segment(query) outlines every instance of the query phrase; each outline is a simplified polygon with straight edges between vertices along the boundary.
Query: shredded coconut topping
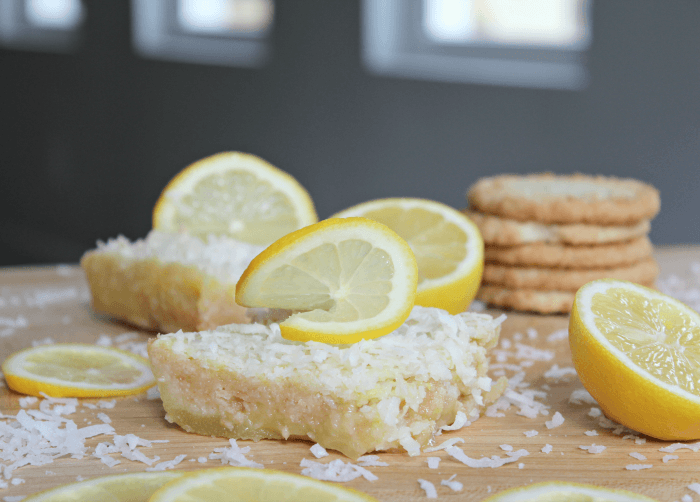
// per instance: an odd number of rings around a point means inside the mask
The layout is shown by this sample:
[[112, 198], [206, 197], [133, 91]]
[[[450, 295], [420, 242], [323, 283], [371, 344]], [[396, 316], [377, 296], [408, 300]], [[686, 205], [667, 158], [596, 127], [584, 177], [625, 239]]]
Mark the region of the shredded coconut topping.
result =
[[173, 233], [151, 230], [146, 238], [131, 242], [123, 236], [97, 243], [98, 251], [104, 252], [115, 253], [125, 258], [138, 260], [157, 259], [166, 263], [178, 263], [195, 267], [204, 273], [235, 284], [252, 259], [262, 251], [264, 247], [238, 241], [225, 236], [208, 235], [206, 242], [197, 237], [182, 233]]
[[441, 485], [449, 487], [452, 491], [458, 492], [462, 490], [464, 485], [460, 482], [454, 480], [457, 474], [453, 474], [451, 477], [446, 480], [441, 480]]

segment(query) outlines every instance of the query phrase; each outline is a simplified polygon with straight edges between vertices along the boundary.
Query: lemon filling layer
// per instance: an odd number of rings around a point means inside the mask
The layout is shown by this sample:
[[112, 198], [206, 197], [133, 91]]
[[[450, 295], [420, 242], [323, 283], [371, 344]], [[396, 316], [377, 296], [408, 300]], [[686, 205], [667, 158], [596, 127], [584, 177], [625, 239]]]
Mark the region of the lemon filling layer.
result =
[[149, 352], [168, 419], [189, 431], [201, 434], [249, 439], [302, 437], [312, 439], [325, 447], [339, 450], [352, 458], [370, 451], [400, 448], [416, 456], [440, 428], [452, 424], [460, 412], [469, 420], [477, 418], [484, 406], [496, 399], [506, 386], [504, 378], [495, 383], [488, 375], [488, 350], [497, 343], [502, 320], [484, 314], [464, 313], [453, 316], [434, 308], [415, 307], [405, 323], [389, 335], [348, 345], [333, 345], [316, 342], [296, 342], [281, 338], [278, 324], [227, 325], [208, 332], [162, 334], [149, 345]]

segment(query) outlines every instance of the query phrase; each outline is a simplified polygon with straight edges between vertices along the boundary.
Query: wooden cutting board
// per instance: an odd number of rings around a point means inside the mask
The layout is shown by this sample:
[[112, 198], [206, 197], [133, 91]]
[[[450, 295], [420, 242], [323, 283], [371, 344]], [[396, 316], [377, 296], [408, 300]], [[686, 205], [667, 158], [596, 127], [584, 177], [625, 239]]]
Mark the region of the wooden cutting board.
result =
[[[675, 501], [687, 494], [699, 499], [687, 486], [700, 480], [700, 452], [681, 450], [675, 453], [680, 458], [663, 463], [660, 449], [671, 444], [642, 436], [637, 442], [599, 426], [599, 419], [588, 416], [592, 404], [570, 404], [572, 391], [583, 388], [576, 375], [565, 376], [559, 380], [544, 376], [555, 364], [562, 368], [571, 368], [568, 340], [562, 334], [568, 323], [568, 316], [540, 316], [508, 313], [502, 332], [501, 357], [510, 365], [523, 362], [514, 357], [517, 343], [550, 352], [554, 358], [524, 367], [530, 388], [546, 391], [546, 397], [539, 400], [550, 407], [550, 415], [531, 419], [516, 414], [517, 408], [511, 407], [502, 418], [483, 417], [468, 427], [442, 435], [437, 442], [458, 436], [465, 441], [459, 445], [471, 458], [506, 454], [499, 445], [511, 445], [514, 450], [527, 449], [530, 455], [498, 468], [471, 468], [453, 459], [443, 451], [414, 457], [396, 453], [379, 453], [380, 460], [390, 465], [369, 468], [379, 479], [372, 482], [359, 478], [346, 484], [369, 494], [382, 501], [423, 501], [426, 497], [417, 480], [421, 478], [434, 483], [440, 499], [478, 501], [501, 490], [547, 480], [560, 480], [590, 483], [612, 488], [624, 488], [665, 501]], [[39, 341], [75, 341], [143, 344], [154, 335], [94, 314], [89, 307], [89, 292], [79, 267], [63, 266], [0, 269], [0, 358]], [[131, 433], [148, 440], [169, 440], [140, 450], [149, 457], [159, 456], [161, 461], [170, 460], [181, 454], [188, 455], [176, 469], [191, 470], [222, 465], [216, 459], [201, 464], [196, 459], [208, 456], [216, 448], [228, 446], [227, 440], [190, 434], [165, 421], [161, 401], [141, 396], [118, 399], [112, 409], [90, 409], [82, 405], [70, 417], [80, 427], [102, 423], [97, 417], [97, 413], [107, 413], [117, 434]], [[146, 465], [112, 455], [122, 462], [111, 469], [95, 458], [60, 459], [43, 466], [25, 466], [15, 471], [14, 476], [25, 482], [0, 491], [0, 497], [26, 495], [81, 478], [145, 470]], [[299, 473], [302, 458], [317, 460], [308, 450], [312, 443], [292, 441], [262, 441], [258, 443], [240, 441], [238, 446], [251, 446], [248, 457], [270, 468]], [[700, 261], [700, 247], [660, 249], [657, 253], [664, 277], [675, 274], [688, 279], [692, 262]], [[20, 395], [0, 387], [0, 411], [4, 414], [17, 414]], [[557, 410], [566, 419], [561, 426], [549, 430], [545, 424]], [[453, 476], [465, 486], [459, 493], [439, 483]], [[602, 453], [592, 454], [581, 448], [593, 444], [606, 446]], [[431, 455], [442, 459], [437, 469], [429, 469], [426, 460]], [[492, 366], [511, 377], [514, 371], [500, 368], [496, 352], [492, 358]], [[650, 464], [653, 468], [637, 471], [626, 470], [629, 464]], [[112, 438], [104, 436], [87, 440], [88, 447]], [[335, 452], [319, 462], [346, 458]], [[641, 461], [630, 456], [633, 451], [647, 457]], [[552, 446], [550, 454], [540, 451], [547, 444]], [[525, 431], [537, 431], [537, 435], [527, 437]], [[585, 431], [597, 431], [597, 436], [586, 435]], [[99, 400], [84, 400], [80, 403], [95, 403]], [[488, 311], [497, 316], [501, 311]]]

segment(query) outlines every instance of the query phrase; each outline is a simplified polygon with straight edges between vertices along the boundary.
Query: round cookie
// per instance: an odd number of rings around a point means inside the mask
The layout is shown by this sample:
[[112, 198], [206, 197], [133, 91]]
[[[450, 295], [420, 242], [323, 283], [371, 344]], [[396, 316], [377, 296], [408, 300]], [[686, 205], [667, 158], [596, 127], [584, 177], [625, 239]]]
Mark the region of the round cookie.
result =
[[630, 225], [618, 225], [606, 226], [582, 224], [546, 224], [534, 222], [524, 222], [481, 213], [467, 209], [461, 210], [478, 226], [486, 245], [509, 246], [540, 242], [555, 244], [588, 245], [627, 241], [648, 234], [651, 227], [649, 219]]
[[547, 314], [569, 313], [573, 304], [575, 293], [566, 291], [513, 290], [497, 286], [483, 284], [480, 289], [476, 298], [490, 305], [503, 308]]
[[559, 175], [545, 173], [528, 175], [504, 175], [479, 179], [468, 191], [467, 197], [472, 208], [482, 212], [522, 221], [536, 221], [542, 223], [584, 223], [596, 225], [629, 225], [655, 216], [660, 208], [659, 192], [652, 186], [637, 180], [577, 174], [573, 175]]
[[644, 236], [626, 242], [585, 246], [575, 246], [558, 244], [538, 243], [513, 246], [485, 246], [485, 262], [517, 266], [532, 266], [569, 269], [584, 269], [617, 267], [631, 264], [651, 256], [653, 252], [653, 247], [648, 237]]
[[576, 291], [589, 281], [605, 278], [609, 278], [647, 284], [655, 281], [659, 272], [658, 263], [652, 258], [647, 258], [634, 264], [622, 267], [589, 269], [565, 269], [526, 267], [518, 267], [488, 263], [484, 265], [483, 282], [492, 285], [498, 285], [511, 289], [525, 289], [554, 291]]
[[[535, 312], [542, 314], [561, 314], [570, 312], [574, 301], [575, 292], [567, 291], [545, 291], [525, 289], [510, 289], [483, 283], [477, 295], [477, 299], [492, 306], [520, 311]], [[654, 282], [641, 284], [653, 288]]]

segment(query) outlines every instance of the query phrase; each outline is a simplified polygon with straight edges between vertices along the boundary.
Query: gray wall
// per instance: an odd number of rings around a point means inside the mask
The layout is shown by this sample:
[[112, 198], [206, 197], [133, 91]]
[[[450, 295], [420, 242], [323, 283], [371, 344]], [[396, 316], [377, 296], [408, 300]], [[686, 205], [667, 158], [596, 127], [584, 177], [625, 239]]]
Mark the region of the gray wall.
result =
[[137, 57], [130, 47], [130, 4], [124, 0], [106, 2], [89, 0], [85, 38], [78, 53], [67, 55], [0, 49], [0, 265], [75, 261], [98, 240], [122, 234], [135, 239], [149, 232], [151, 208], [164, 184], [188, 163], [221, 150], [241, 150], [255, 153], [294, 175], [312, 193], [320, 218], [366, 199], [390, 196], [421, 196], [463, 208], [466, 188], [481, 176], [505, 172], [580, 172], [635, 177], [655, 184], [661, 192], [662, 211], [653, 223], [651, 237], [655, 244], [700, 243], [696, 214], [700, 213], [698, 162], [700, 158], [700, 3], [696, 0], [598, 0], [593, 4], [593, 43], [587, 57], [591, 81], [586, 91], [555, 91], [419, 81], [373, 76], [363, 69], [360, 58], [360, 7], [357, 1], [298, 0], [277, 2], [272, 61], [263, 69], [241, 69], [155, 61]]

